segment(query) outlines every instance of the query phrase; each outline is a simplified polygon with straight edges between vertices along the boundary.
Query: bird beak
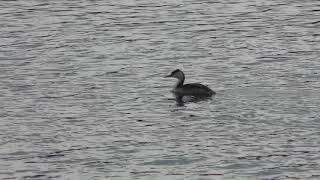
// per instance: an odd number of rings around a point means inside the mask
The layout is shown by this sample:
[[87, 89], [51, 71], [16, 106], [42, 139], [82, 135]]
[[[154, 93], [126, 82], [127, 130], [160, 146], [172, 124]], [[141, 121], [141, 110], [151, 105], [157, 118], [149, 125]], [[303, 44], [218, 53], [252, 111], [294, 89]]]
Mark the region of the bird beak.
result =
[[171, 75], [165, 75], [167, 76], [163, 76], [166, 78], [171, 77]]

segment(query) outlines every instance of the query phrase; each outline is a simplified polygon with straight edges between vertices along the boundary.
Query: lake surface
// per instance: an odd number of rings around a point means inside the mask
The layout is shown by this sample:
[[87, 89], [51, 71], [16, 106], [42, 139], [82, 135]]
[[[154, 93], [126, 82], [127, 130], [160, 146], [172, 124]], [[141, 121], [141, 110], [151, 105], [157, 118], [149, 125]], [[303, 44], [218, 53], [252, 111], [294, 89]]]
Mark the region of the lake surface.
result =
[[[253, 1], [249, 0], [234, 1], [204, 0], [149, 1], [145, 0], [127, 1], [78, 0], [74, 1], [7, 0], [0, 3], [0, 175], [0, 179], [115, 179], [174, 180], [259, 179], [263, 180], [294, 179], [320, 179], [320, 0]], [[215, 90], [217, 95], [211, 100], [177, 106], [170, 91], [176, 80], [162, 78], [178, 67], [185, 72], [187, 83], [200, 82]]]

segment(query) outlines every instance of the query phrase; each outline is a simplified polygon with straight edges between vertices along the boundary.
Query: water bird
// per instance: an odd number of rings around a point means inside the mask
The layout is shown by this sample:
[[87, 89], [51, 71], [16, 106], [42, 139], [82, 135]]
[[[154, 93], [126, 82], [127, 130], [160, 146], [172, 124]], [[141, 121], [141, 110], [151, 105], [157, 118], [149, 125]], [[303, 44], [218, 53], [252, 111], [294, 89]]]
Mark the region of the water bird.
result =
[[216, 93], [207, 86], [203, 85], [199, 83], [184, 84], [185, 78], [184, 72], [179, 69], [172, 71], [171, 74], [170, 74], [164, 77], [170, 77], [178, 79], [178, 80], [172, 91], [172, 92], [176, 97], [176, 99], [178, 103], [179, 104], [183, 103], [183, 97], [187, 96], [196, 101], [196, 100], [200, 100], [208, 98], [216, 94]]

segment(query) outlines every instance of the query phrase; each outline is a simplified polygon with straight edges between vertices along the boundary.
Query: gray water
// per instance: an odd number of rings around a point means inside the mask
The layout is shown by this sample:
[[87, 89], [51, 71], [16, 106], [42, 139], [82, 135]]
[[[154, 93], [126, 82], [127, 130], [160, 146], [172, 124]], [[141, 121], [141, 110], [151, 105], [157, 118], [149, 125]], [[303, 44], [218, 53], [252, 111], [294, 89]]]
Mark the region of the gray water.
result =
[[[0, 179], [115, 179], [176, 180], [189, 179], [202, 180], [225, 179], [320, 179], [320, 0], [217, 1], [201, 0], [150, 1], [144, 0], [134, 1], [68, 0], [48, 1], [37, 0], [23, 1], [2, 0], [0, 6], [0, 171]], [[202, 82], [218, 93], [212, 100], [177, 106], [170, 93], [175, 80], [162, 78], [178, 67], [186, 73], [186, 82]]]

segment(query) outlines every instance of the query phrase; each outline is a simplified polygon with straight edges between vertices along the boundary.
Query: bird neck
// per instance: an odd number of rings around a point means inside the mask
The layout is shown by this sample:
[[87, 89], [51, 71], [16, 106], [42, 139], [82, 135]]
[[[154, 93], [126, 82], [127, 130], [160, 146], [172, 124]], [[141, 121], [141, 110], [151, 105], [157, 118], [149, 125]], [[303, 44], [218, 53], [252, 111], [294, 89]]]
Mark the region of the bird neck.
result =
[[175, 87], [176, 88], [182, 87], [185, 79], [184, 77], [179, 79], [178, 80]]

